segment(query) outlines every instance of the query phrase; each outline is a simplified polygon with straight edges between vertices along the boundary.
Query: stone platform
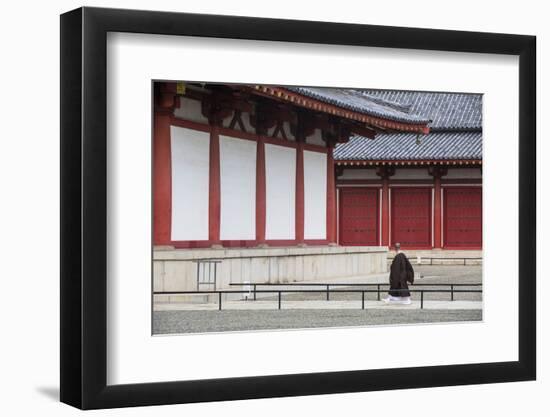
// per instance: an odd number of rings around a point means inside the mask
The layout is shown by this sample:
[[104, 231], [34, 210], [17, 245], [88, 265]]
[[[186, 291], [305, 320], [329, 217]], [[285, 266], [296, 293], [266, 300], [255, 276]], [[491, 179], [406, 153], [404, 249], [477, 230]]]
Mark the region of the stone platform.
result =
[[[319, 246], [315, 247], [239, 248], [205, 249], [153, 250], [154, 292], [171, 291], [197, 291], [197, 260], [218, 260], [216, 289], [231, 289], [230, 283], [288, 283], [355, 279], [387, 272], [387, 247], [362, 247]], [[169, 296], [157, 295], [154, 302], [170, 302]], [[205, 286], [200, 289], [214, 289]]]

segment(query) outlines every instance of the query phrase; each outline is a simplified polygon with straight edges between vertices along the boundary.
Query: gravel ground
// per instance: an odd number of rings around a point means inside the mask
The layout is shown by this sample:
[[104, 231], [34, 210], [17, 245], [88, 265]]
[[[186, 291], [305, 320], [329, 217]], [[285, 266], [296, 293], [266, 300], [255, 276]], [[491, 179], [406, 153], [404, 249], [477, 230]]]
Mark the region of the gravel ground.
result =
[[469, 321], [482, 321], [482, 310], [331, 310], [276, 310], [232, 311], [158, 311], [153, 313], [153, 334], [171, 334], [263, 330], [308, 328], [406, 324]]
[[[284, 329], [381, 325], [467, 321], [478, 321], [482, 319], [482, 310], [375, 310], [286, 310], [219, 311], [157, 311], [153, 313], [153, 334], [192, 333]], [[424, 284], [447, 283], [462, 283], [473, 284], [482, 282], [482, 266], [421, 266], [412, 264], [416, 272], [423, 278], [417, 278], [415, 282]], [[284, 294], [282, 300], [326, 300], [326, 293], [319, 294]], [[331, 300], [359, 300], [362, 295], [355, 293], [330, 293]], [[482, 299], [482, 293], [455, 293], [455, 300], [472, 300], [477, 301]], [[424, 293], [425, 300], [450, 300], [450, 293]], [[411, 289], [439, 289], [443, 287], [429, 286], [412, 286]], [[364, 297], [368, 300], [376, 300], [377, 293], [367, 293]], [[412, 299], [419, 299], [420, 293], [412, 293]], [[481, 289], [476, 286], [469, 286], [462, 289]], [[381, 295], [386, 295], [384, 290]], [[376, 287], [364, 287], [371, 289]]]

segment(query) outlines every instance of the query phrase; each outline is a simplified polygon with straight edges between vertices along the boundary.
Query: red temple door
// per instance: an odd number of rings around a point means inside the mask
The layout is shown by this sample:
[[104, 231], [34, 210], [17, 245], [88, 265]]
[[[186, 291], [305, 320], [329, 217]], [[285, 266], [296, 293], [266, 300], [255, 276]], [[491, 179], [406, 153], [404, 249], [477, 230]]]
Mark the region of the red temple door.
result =
[[344, 188], [340, 189], [340, 234], [340, 245], [357, 246], [375, 246], [379, 244], [379, 190], [376, 188], [357, 188]]
[[444, 246], [448, 248], [476, 249], [482, 247], [482, 191], [481, 187], [446, 187], [444, 190]]
[[431, 229], [432, 223], [432, 211], [431, 207], [432, 197], [432, 190], [429, 188], [391, 188], [391, 244], [399, 242], [403, 248], [432, 248], [432, 243]]

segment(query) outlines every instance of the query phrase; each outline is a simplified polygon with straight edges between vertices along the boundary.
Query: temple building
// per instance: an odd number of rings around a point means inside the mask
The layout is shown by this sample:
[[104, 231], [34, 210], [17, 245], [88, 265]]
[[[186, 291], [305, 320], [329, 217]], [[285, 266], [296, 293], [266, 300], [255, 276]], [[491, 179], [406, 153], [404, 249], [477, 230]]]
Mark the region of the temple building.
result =
[[229, 84], [158, 82], [154, 86], [153, 185], [153, 231], [155, 288], [185, 290], [194, 289], [195, 261], [207, 259], [221, 259], [219, 288], [231, 282], [282, 282], [362, 276], [386, 271], [387, 248], [396, 242], [413, 249], [481, 249], [481, 95]]
[[404, 249], [427, 249], [480, 250], [482, 246], [482, 96], [478, 94], [434, 93], [395, 91], [364, 90], [364, 94], [410, 114], [430, 119], [430, 133], [422, 136], [406, 132], [378, 133], [374, 140], [356, 134], [349, 142], [337, 146], [334, 153], [337, 179], [339, 210], [338, 242], [342, 245], [376, 245], [391, 246], [398, 241]]

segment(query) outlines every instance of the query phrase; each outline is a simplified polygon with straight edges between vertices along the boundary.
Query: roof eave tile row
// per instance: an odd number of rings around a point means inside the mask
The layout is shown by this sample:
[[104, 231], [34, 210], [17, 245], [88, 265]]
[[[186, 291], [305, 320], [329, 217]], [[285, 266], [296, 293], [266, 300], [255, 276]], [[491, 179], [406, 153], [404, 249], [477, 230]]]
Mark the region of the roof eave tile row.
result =
[[[370, 114], [365, 111], [360, 112], [348, 103], [342, 102], [332, 102], [325, 97], [324, 98], [314, 94], [306, 94], [306, 89], [286, 87], [285, 88], [260, 85], [255, 85], [254, 89], [256, 93], [273, 97], [313, 110], [361, 122], [371, 126], [386, 130], [387, 129], [406, 132], [414, 132], [423, 134], [429, 133], [428, 120], [416, 117], [403, 113], [403, 120], [396, 120], [395, 114], [388, 114], [384, 117]], [[392, 109], [393, 113], [399, 111]]]
[[420, 138], [413, 134], [407, 133], [385, 134], [379, 134], [374, 140], [359, 136], [352, 137], [348, 143], [339, 145], [334, 150], [335, 161], [427, 161], [472, 161], [482, 160], [482, 131], [471, 132], [434, 132]]

